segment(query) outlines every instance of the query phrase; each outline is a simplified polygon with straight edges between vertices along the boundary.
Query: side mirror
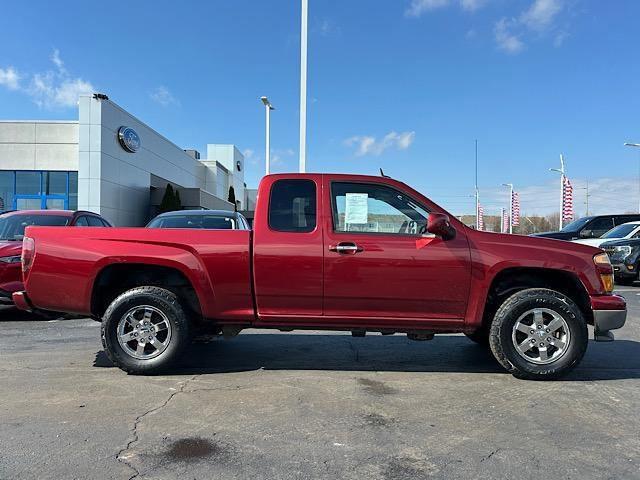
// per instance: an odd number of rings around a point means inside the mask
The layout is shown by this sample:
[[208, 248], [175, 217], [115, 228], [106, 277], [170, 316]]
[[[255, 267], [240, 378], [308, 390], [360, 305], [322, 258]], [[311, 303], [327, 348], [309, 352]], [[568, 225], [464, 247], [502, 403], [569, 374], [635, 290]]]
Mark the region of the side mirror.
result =
[[593, 236], [593, 234], [592, 230], [588, 229], [583, 229], [585, 230], [581, 230], [579, 234], [580, 238], [586, 239], [587, 238], [592, 238]]
[[440, 213], [430, 213], [428, 219], [427, 228], [427, 232], [435, 235], [440, 237], [444, 240], [450, 240], [456, 237], [456, 230], [451, 226], [449, 218], [447, 215]]

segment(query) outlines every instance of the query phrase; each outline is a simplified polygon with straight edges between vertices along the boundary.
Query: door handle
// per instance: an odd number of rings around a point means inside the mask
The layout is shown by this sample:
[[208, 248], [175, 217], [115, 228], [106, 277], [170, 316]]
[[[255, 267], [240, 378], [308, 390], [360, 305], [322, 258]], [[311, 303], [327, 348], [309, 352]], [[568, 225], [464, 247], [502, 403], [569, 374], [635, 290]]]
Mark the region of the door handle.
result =
[[341, 242], [336, 245], [331, 245], [329, 248], [330, 251], [339, 253], [344, 254], [354, 254], [363, 251], [363, 248], [359, 246], [352, 242]]

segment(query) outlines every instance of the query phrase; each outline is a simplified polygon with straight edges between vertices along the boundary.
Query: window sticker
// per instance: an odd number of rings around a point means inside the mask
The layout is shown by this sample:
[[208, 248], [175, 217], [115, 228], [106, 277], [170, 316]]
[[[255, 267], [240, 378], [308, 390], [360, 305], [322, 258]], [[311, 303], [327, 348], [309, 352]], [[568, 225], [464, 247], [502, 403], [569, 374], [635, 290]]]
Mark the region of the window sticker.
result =
[[368, 221], [368, 193], [346, 193], [345, 204], [345, 224], [366, 224]]

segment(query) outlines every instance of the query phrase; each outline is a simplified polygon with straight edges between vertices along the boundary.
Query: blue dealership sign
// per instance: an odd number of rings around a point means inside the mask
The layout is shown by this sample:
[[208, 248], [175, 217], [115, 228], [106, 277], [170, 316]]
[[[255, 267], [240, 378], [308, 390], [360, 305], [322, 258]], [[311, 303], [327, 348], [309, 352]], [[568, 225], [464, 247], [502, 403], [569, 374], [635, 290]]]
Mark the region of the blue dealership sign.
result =
[[119, 142], [123, 149], [129, 152], [134, 153], [140, 148], [141, 144], [140, 138], [134, 129], [130, 127], [125, 126], [121, 126], [118, 131], [118, 138]]

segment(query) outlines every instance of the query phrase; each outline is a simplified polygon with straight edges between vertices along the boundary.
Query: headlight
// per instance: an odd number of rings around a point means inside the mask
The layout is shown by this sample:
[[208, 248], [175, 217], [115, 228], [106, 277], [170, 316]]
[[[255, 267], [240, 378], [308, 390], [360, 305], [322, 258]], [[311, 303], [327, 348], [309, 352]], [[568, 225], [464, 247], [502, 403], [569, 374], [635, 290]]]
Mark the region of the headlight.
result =
[[19, 255], [17, 256], [12, 256], [0, 257], [0, 262], [8, 263], [9, 264], [16, 263], [20, 263], [21, 261], [21, 256]]
[[628, 256], [630, 255], [632, 251], [632, 247], [630, 246], [615, 246], [613, 249], [614, 253], [617, 256], [623, 257], [623, 258]]

